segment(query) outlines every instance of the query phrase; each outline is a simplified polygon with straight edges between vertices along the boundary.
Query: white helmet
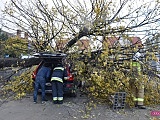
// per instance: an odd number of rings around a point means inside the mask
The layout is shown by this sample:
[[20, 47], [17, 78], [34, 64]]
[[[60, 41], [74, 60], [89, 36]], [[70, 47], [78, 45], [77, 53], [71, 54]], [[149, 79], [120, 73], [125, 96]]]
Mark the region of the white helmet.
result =
[[139, 60], [139, 59], [142, 55], [142, 54], [138, 52], [134, 54], [136, 55], [133, 56], [133, 60]]

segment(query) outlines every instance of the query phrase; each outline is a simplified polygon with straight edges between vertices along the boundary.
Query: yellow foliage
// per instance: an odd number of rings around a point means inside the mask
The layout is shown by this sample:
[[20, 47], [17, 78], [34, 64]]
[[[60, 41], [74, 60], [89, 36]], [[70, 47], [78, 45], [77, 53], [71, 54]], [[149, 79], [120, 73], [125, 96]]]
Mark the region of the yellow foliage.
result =
[[13, 57], [18, 57], [22, 54], [27, 54], [28, 50], [28, 41], [26, 39], [22, 39], [18, 37], [12, 37], [14, 38], [9, 38], [9, 39], [5, 41], [5, 45], [4, 49], [5, 47], [4, 51], [5, 53], [11, 55]]
[[33, 90], [33, 81], [31, 77], [31, 74], [33, 71], [32, 67], [31, 69], [28, 69], [19, 76], [15, 76], [12, 80], [7, 83], [7, 84], [3, 89], [4, 93], [8, 94], [6, 93], [8, 93], [7, 91], [13, 92], [14, 98], [16, 99], [20, 99], [25, 96], [27, 95], [25, 94], [32, 92]]
[[[140, 84], [139, 83], [143, 82], [145, 87], [145, 94], [144, 103], [145, 105], [149, 105], [160, 104], [160, 97], [159, 93], [160, 85], [157, 78], [153, 78], [154, 80], [149, 81], [148, 76], [144, 74], [140, 74], [140, 77], [136, 76], [137, 81], [136, 79], [132, 85], [131, 81], [133, 81], [133, 77], [135, 79], [133, 72], [133, 70], [131, 64], [129, 64], [133, 61], [127, 60], [123, 61], [123, 64], [115, 64], [112, 59], [111, 60], [108, 56], [109, 54], [108, 50], [105, 50], [100, 56], [100, 57], [86, 64], [86, 63], [81, 60], [82, 61], [77, 61], [74, 63], [75, 67], [75, 70], [79, 73], [77, 74], [79, 75], [74, 78], [81, 81], [85, 81], [86, 86], [85, 92], [89, 92], [88, 93], [89, 96], [93, 97], [99, 101], [105, 102], [107, 103], [111, 103], [109, 99], [111, 95], [115, 94], [115, 92], [126, 92], [127, 94], [126, 103], [130, 106], [134, 106], [132, 86], [137, 86]], [[118, 60], [120, 58], [117, 58], [117, 62]], [[127, 51], [130, 52], [130, 50]]]

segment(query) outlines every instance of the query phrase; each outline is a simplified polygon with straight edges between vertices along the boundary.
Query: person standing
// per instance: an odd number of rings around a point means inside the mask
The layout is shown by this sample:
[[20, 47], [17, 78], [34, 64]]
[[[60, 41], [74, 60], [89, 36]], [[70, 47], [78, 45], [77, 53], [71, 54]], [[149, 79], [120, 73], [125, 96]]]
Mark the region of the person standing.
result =
[[63, 81], [68, 79], [67, 75], [67, 71], [66, 70], [62, 65], [63, 64], [58, 64], [53, 70], [52, 76], [51, 77], [52, 89], [53, 103], [56, 104], [63, 104]]
[[133, 60], [131, 64], [133, 65], [131, 65], [132, 67], [133, 77], [131, 82], [131, 86], [133, 93], [133, 100], [135, 103], [135, 107], [139, 108], [140, 109], [146, 109], [146, 107], [144, 105], [144, 85], [143, 76], [141, 70], [141, 65], [139, 60], [140, 56], [140, 53], [136, 53], [136, 54], [133, 58]]
[[42, 95], [41, 93], [42, 97], [41, 95], [42, 99], [41, 97], [42, 103], [42, 104], [46, 102], [44, 101], [47, 101], [45, 97], [45, 86], [46, 82], [50, 77], [51, 69], [50, 68], [50, 64], [48, 63], [44, 63], [44, 65], [38, 70], [35, 81], [34, 92], [33, 96], [34, 102], [35, 103], [37, 103], [37, 95], [39, 87], [40, 85], [41, 89], [41, 91]]

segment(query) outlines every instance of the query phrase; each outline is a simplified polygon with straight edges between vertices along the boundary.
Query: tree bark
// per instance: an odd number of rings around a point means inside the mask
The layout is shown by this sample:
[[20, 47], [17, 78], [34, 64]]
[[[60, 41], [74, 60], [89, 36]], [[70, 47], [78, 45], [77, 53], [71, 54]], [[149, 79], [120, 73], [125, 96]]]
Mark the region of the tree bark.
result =
[[30, 58], [26, 59], [14, 58], [0, 58], [0, 68], [9, 67], [31, 67], [32, 65], [36, 65], [40, 63], [41, 59], [37, 58]]

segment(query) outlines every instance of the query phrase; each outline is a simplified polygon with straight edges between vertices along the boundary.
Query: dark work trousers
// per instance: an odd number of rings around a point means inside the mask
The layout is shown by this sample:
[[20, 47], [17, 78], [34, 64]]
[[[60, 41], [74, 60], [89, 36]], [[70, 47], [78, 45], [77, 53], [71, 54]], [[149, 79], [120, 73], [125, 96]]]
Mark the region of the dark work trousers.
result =
[[53, 80], [52, 83], [52, 91], [53, 101], [57, 101], [58, 100], [59, 101], [63, 101], [63, 83], [55, 80]]
[[46, 100], [45, 99], [45, 85], [46, 81], [44, 77], [38, 76], [37, 76], [35, 80], [34, 93], [33, 98], [34, 96], [34, 102], [37, 102], [37, 95], [39, 87], [40, 84], [41, 87], [42, 97], [42, 101]]

